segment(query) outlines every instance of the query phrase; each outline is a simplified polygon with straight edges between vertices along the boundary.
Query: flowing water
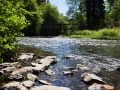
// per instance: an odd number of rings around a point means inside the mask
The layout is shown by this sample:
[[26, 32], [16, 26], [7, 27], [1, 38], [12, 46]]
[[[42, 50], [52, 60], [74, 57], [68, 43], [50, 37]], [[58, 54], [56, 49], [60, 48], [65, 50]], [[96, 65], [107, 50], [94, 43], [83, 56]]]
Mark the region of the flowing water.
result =
[[[51, 67], [49, 67], [57, 73], [53, 76], [48, 76], [45, 74], [40, 72], [39, 79], [43, 79], [48, 81], [54, 85], [61, 86], [63, 86], [71, 88], [73, 90], [85, 90], [87, 87], [87, 85], [82, 82], [80, 78], [80, 75], [83, 74], [79, 71], [73, 71], [74, 73], [73, 77], [63, 76], [62, 72], [67, 70], [62, 67], [76, 67], [77, 64], [82, 64], [88, 67], [92, 70], [91, 73], [94, 73], [99, 76], [106, 80], [108, 84], [114, 85], [116, 90], [119, 90], [120, 86], [120, 71], [116, 71], [116, 69], [120, 64], [120, 41], [118, 40], [104, 40], [86, 39], [80, 39], [62, 38], [55, 37], [53, 38], [46, 38], [26, 37], [22, 37], [24, 38], [19, 38], [19, 40], [18, 44], [20, 45], [24, 45], [32, 47], [40, 48], [44, 50], [44, 51], [48, 51], [54, 53], [60, 60], [59, 62]], [[66, 55], [71, 55], [75, 56], [75, 59], [63, 59], [64, 56], [68, 56]], [[35, 84], [39, 86], [41, 84]]]

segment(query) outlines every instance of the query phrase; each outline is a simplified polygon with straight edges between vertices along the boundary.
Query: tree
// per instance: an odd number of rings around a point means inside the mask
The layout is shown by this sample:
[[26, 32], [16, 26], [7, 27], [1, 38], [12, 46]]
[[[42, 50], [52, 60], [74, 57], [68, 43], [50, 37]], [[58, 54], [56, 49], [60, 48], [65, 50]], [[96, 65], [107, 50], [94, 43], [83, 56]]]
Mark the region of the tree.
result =
[[105, 12], [105, 7], [104, 0], [86, 0], [86, 8], [87, 22], [88, 29], [98, 29], [103, 27], [104, 23], [103, 20], [104, 22]]
[[25, 8], [28, 12], [29, 11], [30, 12], [26, 15], [26, 19], [29, 21], [30, 25], [22, 31], [25, 35], [26, 36], [33, 36], [40, 35], [40, 25], [41, 25], [43, 21], [42, 17], [42, 13], [40, 12], [36, 1], [35, 3], [35, 0], [24, 0]]
[[0, 61], [1, 63], [3, 59], [2, 57], [3, 55], [11, 53], [9, 52], [12, 51], [16, 49], [15, 45], [17, 41], [17, 38], [15, 37], [22, 36], [21, 30], [27, 26], [26, 18], [25, 15], [27, 12], [24, 8], [23, 1], [15, 0], [6, 0], [2, 1], [2, 0], [0, 2]]
[[[49, 3], [44, 3], [46, 2], [42, 3], [41, 4], [39, 7], [39, 9], [42, 13], [42, 18], [44, 19], [43, 24], [44, 25], [50, 25], [59, 24], [63, 24], [67, 23], [67, 22], [64, 16], [58, 12], [57, 7], [53, 6]], [[51, 35], [58, 35], [62, 33], [62, 29], [61, 31], [62, 28], [58, 30], [48, 30], [50, 29], [46, 30], [41, 30], [40, 33], [42, 35], [48, 35], [46, 36]]]

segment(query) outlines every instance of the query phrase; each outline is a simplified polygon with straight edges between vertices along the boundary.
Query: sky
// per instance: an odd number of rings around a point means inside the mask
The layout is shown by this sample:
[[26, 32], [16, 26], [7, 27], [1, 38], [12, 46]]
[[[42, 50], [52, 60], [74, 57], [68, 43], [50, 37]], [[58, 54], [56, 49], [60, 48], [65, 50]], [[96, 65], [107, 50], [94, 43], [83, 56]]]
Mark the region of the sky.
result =
[[59, 12], [62, 13], [64, 14], [62, 15], [66, 15], [66, 13], [68, 9], [66, 2], [66, 0], [49, 0], [51, 4], [57, 6]]

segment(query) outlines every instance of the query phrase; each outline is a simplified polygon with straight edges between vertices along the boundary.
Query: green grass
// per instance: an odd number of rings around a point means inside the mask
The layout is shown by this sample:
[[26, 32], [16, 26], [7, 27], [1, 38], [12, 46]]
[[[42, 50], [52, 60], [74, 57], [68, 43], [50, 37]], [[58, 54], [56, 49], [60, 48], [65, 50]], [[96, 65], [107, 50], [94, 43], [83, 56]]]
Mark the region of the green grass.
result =
[[66, 36], [73, 38], [85, 38], [98, 39], [107, 39], [114, 40], [112, 39], [117, 40], [119, 39], [120, 41], [120, 28], [107, 29], [105, 28], [103, 29], [101, 29], [97, 31], [93, 30], [84, 30], [82, 31], [78, 30], [70, 33]]

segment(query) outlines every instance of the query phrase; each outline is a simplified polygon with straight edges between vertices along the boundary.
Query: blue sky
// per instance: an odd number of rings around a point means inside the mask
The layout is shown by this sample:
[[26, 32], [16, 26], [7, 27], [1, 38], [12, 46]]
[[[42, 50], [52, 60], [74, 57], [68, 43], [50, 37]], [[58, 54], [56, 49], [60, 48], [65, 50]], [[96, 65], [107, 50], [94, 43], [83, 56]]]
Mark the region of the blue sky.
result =
[[68, 9], [66, 2], [66, 0], [49, 0], [51, 4], [57, 6], [60, 13], [63, 13], [64, 16], [67, 11]]

